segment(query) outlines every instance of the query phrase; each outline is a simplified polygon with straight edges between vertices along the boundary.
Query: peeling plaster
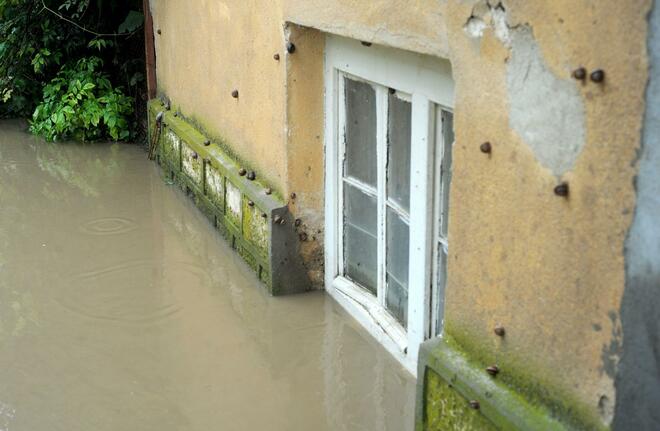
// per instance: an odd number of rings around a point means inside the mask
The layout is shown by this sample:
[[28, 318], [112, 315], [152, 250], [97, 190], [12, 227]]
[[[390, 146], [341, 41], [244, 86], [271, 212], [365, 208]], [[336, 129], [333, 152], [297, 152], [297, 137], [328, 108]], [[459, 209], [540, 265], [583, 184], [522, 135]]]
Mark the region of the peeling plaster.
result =
[[481, 39], [487, 30], [491, 30], [495, 38], [512, 51], [507, 64], [507, 86], [509, 98], [509, 120], [510, 126], [530, 148], [539, 162], [558, 177], [572, 169], [585, 144], [585, 111], [583, 99], [575, 82], [567, 78], [559, 78], [548, 68], [537, 42], [534, 37], [532, 28], [527, 25], [509, 25], [505, 8], [500, 2], [494, 7], [484, 0], [474, 6], [471, 15], [464, 26], [464, 31], [472, 38]]
[[491, 28], [496, 38], [507, 47], [511, 47], [510, 31], [510, 27], [507, 21], [506, 11], [503, 5], [500, 3], [493, 7], [486, 0], [482, 0], [474, 6], [473, 10], [464, 27], [464, 31], [471, 37], [477, 39], [482, 37], [487, 28]]
[[510, 47], [511, 43], [509, 27], [507, 23], [506, 16], [506, 12], [504, 8], [500, 5], [491, 10], [492, 21], [492, 25], [494, 29], [494, 33], [496, 38], [502, 42], [505, 46]]
[[559, 79], [548, 69], [530, 28], [523, 25], [511, 34], [512, 54], [507, 66], [507, 85], [509, 97], [509, 120], [511, 128], [516, 131], [533, 152], [539, 162], [558, 176], [572, 169], [585, 144], [585, 111], [583, 101], [575, 82], [567, 79]]
[[464, 29], [469, 36], [473, 38], [481, 38], [484, 32], [488, 27], [488, 26], [481, 17], [475, 16], [471, 16], [464, 27]]

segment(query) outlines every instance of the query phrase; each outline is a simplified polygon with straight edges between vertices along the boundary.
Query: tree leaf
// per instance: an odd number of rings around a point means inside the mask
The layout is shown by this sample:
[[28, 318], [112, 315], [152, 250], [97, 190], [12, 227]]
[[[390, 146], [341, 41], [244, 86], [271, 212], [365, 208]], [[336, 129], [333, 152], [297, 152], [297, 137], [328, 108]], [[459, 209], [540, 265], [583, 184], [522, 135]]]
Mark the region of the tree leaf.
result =
[[124, 21], [119, 25], [118, 30], [119, 33], [127, 33], [132, 32], [142, 26], [144, 19], [144, 14], [135, 10], [131, 10], [128, 14]]

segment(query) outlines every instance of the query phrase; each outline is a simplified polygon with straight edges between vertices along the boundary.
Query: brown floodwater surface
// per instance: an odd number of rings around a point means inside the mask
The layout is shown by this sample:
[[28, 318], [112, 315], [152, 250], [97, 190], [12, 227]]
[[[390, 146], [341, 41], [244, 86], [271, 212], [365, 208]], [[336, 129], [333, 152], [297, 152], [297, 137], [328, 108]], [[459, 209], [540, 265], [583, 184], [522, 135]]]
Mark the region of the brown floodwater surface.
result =
[[0, 431], [205, 430], [412, 430], [415, 382], [358, 324], [322, 292], [275, 298], [267, 295], [255, 276], [179, 189], [166, 183], [140, 147], [123, 144], [50, 144], [25, 134], [22, 122], [0, 121]]

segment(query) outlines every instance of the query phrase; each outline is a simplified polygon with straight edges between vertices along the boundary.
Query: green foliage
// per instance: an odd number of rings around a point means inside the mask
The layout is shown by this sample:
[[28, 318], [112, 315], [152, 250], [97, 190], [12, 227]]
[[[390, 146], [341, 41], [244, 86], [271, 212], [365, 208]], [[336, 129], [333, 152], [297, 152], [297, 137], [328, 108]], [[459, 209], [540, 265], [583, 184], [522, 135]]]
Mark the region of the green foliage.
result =
[[[139, 123], [138, 118], [130, 116], [138, 102], [144, 103], [141, 96], [145, 92], [143, 35], [140, 30], [144, 19], [141, 0], [0, 0], [0, 117], [33, 117], [33, 131], [51, 139], [71, 138], [88, 140], [104, 138], [125, 139], [134, 134]], [[101, 130], [93, 131], [97, 108], [103, 110], [98, 124]], [[94, 88], [78, 89], [78, 82], [94, 84]], [[92, 65], [95, 73], [87, 73], [84, 69]], [[80, 106], [71, 105], [73, 95]], [[50, 111], [50, 126], [44, 116]], [[57, 97], [70, 97], [66, 100], [55, 100]]]
[[92, 48], [96, 48], [99, 51], [107, 47], [109, 47], [113, 46], [113, 42], [110, 40], [105, 39], [101, 38], [95, 38], [88, 43], [88, 47]]
[[118, 30], [119, 33], [129, 33], [134, 31], [140, 28], [144, 21], [144, 17], [143, 13], [134, 10], [130, 10], [125, 20], [119, 25]]
[[72, 65], [67, 65], [44, 87], [43, 102], [36, 107], [32, 119], [30, 131], [51, 141], [71, 138], [82, 141], [110, 138], [114, 140], [124, 140], [130, 136], [129, 122], [128, 118], [133, 111], [133, 101], [118, 88], [113, 87], [107, 75], [98, 72], [102, 64], [101, 58], [93, 57], [81, 59]]

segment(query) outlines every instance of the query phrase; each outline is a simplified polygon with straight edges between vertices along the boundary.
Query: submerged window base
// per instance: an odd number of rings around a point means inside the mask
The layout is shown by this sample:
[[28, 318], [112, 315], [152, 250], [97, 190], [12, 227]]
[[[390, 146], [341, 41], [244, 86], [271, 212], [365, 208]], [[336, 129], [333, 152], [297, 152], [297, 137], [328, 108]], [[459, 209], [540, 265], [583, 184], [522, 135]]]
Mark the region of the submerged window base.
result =
[[[325, 244], [326, 272], [326, 291], [345, 308], [415, 376], [417, 368], [418, 346], [431, 335], [431, 319], [442, 316], [431, 316], [433, 267], [435, 236], [434, 202], [437, 198], [434, 192], [436, 157], [442, 157], [442, 151], [436, 152], [435, 146], [443, 146], [443, 142], [436, 143], [436, 114], [441, 111], [450, 113], [453, 100], [453, 82], [449, 63], [441, 59], [378, 46], [364, 47], [357, 41], [330, 35], [326, 38], [325, 86], [326, 138], [326, 240]], [[349, 226], [357, 223], [374, 237], [378, 244], [371, 256], [377, 260], [376, 283], [369, 283], [369, 291], [352, 281], [345, 268], [344, 230], [346, 225], [343, 189], [357, 181], [368, 183], [369, 195], [375, 193], [378, 201], [376, 227], [358, 217], [349, 219]], [[345, 79], [370, 83], [375, 90], [376, 130], [376, 161], [356, 147], [347, 152], [344, 135], [346, 131]], [[401, 190], [388, 188], [388, 143], [401, 137], [388, 134], [388, 102], [400, 100], [410, 103], [410, 205]], [[400, 218], [409, 228], [409, 238], [407, 274], [404, 266], [385, 266], [388, 260], [396, 264], [402, 253], [388, 255], [387, 238], [395, 245], [403, 240], [386, 237], [387, 212]], [[360, 103], [370, 103], [371, 108], [358, 107], [359, 117], [351, 117], [351, 139], [370, 148], [374, 146], [373, 132], [355, 131], [354, 124], [372, 125], [372, 97], [359, 98], [354, 92], [349, 95]], [[347, 173], [344, 156], [358, 155], [357, 164], [376, 163], [378, 175], [368, 172], [357, 172], [364, 178], [353, 178], [351, 163]], [[386, 282], [392, 272], [401, 283], [408, 277], [408, 292], [404, 285], [388, 302]], [[348, 262], [358, 267], [368, 261], [369, 255], [362, 252], [359, 259]], [[406, 167], [398, 166], [393, 174], [406, 176]], [[404, 322], [403, 326], [388, 309], [389, 305]], [[370, 94], [365, 90], [359, 90], [360, 95]]]
[[377, 300], [374, 296], [345, 277], [338, 277], [333, 280], [331, 288], [326, 289], [329, 295], [338, 302], [388, 350], [402, 365], [415, 376], [416, 359], [413, 363], [407, 355], [408, 336], [405, 330], [399, 323]]

